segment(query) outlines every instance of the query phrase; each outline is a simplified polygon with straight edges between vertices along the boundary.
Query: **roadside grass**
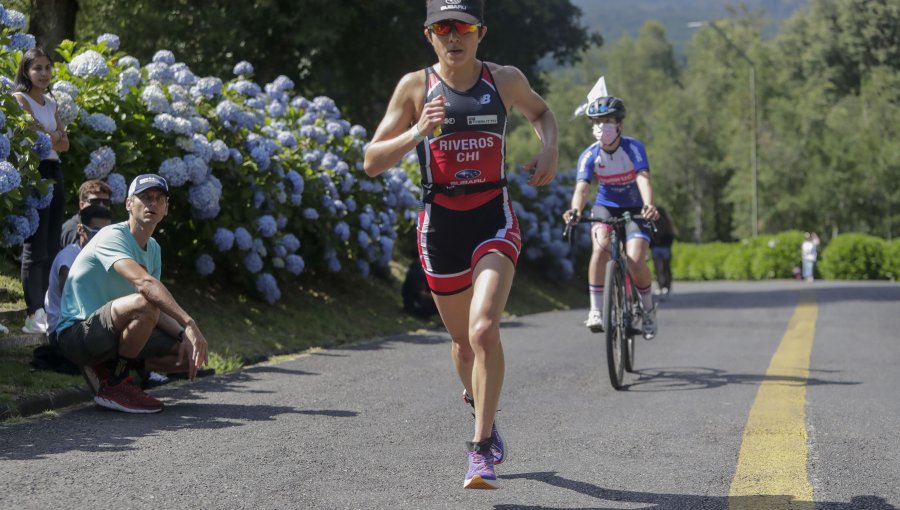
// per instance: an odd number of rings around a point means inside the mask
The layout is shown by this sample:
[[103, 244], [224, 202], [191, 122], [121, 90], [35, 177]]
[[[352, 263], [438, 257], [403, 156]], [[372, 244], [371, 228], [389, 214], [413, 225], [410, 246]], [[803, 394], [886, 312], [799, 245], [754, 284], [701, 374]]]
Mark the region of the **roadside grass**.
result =
[[[402, 309], [401, 285], [410, 259], [399, 259], [391, 264], [391, 275], [362, 278], [349, 270], [334, 274], [309, 274], [290, 285], [282, 284], [282, 299], [273, 306], [261, 301], [255, 295], [221, 281], [205, 279], [193, 275], [179, 276], [178, 268], [170, 271], [171, 276], [163, 280], [181, 306], [194, 317], [210, 344], [210, 365], [218, 373], [234, 371], [245, 365], [257, 363], [315, 348], [322, 348], [412, 331], [443, 328], [438, 316], [425, 320], [408, 315]], [[83, 385], [83, 378], [46, 371], [36, 371], [30, 367], [32, 347], [0, 349], [0, 403], [11, 403], [18, 399]], [[507, 315], [516, 316], [583, 305], [586, 301], [583, 285], [573, 282], [562, 284], [549, 281], [528, 268], [519, 268], [507, 307]], [[7, 289], [0, 297], [0, 309], [23, 307], [21, 286], [15, 266], [7, 261], [0, 269], [0, 280]], [[7, 324], [12, 334], [21, 325]]]

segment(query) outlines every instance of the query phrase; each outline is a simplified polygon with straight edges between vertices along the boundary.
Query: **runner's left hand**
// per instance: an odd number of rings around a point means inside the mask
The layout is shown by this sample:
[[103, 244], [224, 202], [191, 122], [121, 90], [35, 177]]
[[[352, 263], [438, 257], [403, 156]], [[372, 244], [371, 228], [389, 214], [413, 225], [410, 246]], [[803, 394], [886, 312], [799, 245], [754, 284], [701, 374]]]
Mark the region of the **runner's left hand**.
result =
[[545, 148], [530, 162], [523, 167], [527, 171], [533, 171], [527, 183], [532, 186], [544, 186], [550, 183], [554, 179], [557, 169], [558, 151], [554, 148]]

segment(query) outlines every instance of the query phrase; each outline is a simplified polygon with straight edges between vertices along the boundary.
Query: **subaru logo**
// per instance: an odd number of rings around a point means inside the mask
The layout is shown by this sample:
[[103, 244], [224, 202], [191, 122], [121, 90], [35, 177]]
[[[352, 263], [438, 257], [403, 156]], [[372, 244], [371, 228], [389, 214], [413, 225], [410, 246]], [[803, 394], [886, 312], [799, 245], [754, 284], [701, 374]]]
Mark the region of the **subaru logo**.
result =
[[454, 174], [456, 178], [463, 180], [468, 180], [473, 179], [481, 175], [481, 171], [474, 169], [466, 169], [457, 172]]

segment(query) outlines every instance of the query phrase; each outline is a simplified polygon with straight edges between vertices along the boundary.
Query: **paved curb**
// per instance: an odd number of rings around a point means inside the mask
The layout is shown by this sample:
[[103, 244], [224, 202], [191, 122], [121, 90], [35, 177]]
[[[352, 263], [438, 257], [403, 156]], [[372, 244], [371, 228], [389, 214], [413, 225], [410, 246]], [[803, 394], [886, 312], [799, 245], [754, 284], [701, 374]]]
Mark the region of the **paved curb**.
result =
[[71, 388], [50, 394], [34, 396], [22, 399], [18, 399], [11, 404], [0, 404], [0, 421], [9, 419], [15, 417], [25, 417], [83, 402], [91, 401], [93, 397], [93, 393], [87, 388]]

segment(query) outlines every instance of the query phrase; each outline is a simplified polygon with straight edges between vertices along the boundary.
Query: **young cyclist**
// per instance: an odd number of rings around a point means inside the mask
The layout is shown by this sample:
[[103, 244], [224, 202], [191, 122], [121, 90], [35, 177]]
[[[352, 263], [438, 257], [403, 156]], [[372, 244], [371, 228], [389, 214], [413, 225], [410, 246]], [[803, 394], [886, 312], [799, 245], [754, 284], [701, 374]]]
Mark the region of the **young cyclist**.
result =
[[[587, 201], [593, 179], [598, 181], [598, 193], [591, 212], [592, 216], [606, 219], [620, 216], [626, 211], [634, 215], [641, 215], [650, 220], [656, 220], [659, 216], [653, 200], [653, 191], [650, 179], [649, 164], [643, 144], [636, 139], [622, 136], [622, 129], [626, 111], [622, 99], [612, 96], [604, 96], [591, 102], [587, 111], [597, 141], [586, 149], [579, 158], [576, 187], [571, 202], [571, 209], [564, 214], [565, 221], [577, 221]], [[643, 311], [642, 332], [646, 339], [652, 339], [657, 331], [651, 288], [651, 274], [646, 261], [651, 234], [650, 224], [644, 220], [636, 220], [626, 225], [626, 248], [630, 269], [640, 296]], [[593, 333], [602, 331], [601, 309], [606, 265], [610, 255], [609, 236], [610, 226], [603, 223], [594, 223], [592, 229], [592, 252], [589, 269], [590, 311], [585, 324]]]

